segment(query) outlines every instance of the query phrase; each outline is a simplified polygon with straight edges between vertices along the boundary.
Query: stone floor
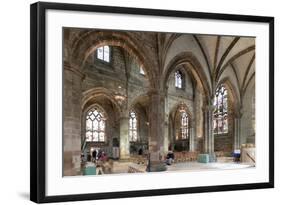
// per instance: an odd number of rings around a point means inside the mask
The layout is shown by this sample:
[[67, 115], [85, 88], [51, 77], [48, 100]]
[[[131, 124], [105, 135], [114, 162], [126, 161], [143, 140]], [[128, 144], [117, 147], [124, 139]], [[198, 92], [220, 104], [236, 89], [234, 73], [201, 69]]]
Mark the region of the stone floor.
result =
[[168, 167], [167, 171], [190, 171], [199, 170], [197, 171], [204, 170], [217, 170], [236, 169], [240, 169], [254, 167], [253, 165], [249, 164], [238, 163], [230, 162], [221, 162], [207, 163], [189, 162], [185, 162], [183, 163], [177, 163], [170, 166], [166, 166]]
[[[192, 171], [199, 170], [197, 171], [208, 170], [222, 170], [251, 168], [255, 167], [254, 166], [253, 164], [237, 163], [231, 161], [225, 160], [218, 160], [218, 162], [211, 163], [207, 163], [189, 162], [175, 163], [169, 166], [167, 166], [167, 171]], [[146, 165], [139, 165], [128, 162], [121, 162], [115, 161], [113, 167], [113, 173], [126, 173], [128, 172], [128, 168], [129, 166], [133, 166], [143, 170], [145, 170]]]

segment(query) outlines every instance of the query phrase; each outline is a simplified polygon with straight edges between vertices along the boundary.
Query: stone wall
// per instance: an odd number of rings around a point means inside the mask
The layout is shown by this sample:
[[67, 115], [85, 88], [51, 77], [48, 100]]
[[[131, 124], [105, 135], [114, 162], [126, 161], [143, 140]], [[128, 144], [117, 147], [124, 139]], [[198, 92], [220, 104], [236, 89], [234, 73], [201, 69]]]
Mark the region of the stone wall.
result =
[[[136, 105], [140, 99], [138, 97], [147, 93], [148, 89], [148, 83], [147, 76], [140, 73], [140, 68], [135, 58], [131, 56], [119, 47], [111, 47], [111, 63], [103, 62], [96, 57], [96, 51], [87, 59], [84, 70], [86, 77], [83, 83], [83, 92], [87, 93], [88, 90], [99, 87], [104, 88], [114, 93], [121, 93], [127, 96], [128, 101], [127, 108], [127, 115], [131, 109], [135, 109], [138, 115], [139, 141], [135, 143], [131, 143], [133, 147], [139, 147], [144, 144], [147, 149], [148, 137], [148, 124], [147, 126], [148, 119], [146, 110], [147, 108], [140, 105]], [[114, 115], [117, 111], [117, 109], [113, 109], [114, 105], [110, 101], [103, 98], [99, 98], [97, 97], [86, 106], [96, 103], [103, 107], [106, 113], [108, 113], [107, 127], [106, 131], [107, 139], [105, 143], [92, 143], [88, 146], [98, 146], [105, 150], [112, 150], [112, 142], [113, 138], [117, 138], [120, 142], [119, 136], [120, 138], [119, 120], [118, 115]], [[83, 131], [81, 131], [82, 138], [86, 137]], [[111, 155], [111, 151], [107, 154]], [[86, 111], [87, 107], [84, 108]]]
[[[174, 114], [181, 101], [185, 104], [190, 115], [191, 119], [190, 131], [191, 135], [190, 149], [194, 151], [205, 152], [221, 151], [230, 152], [241, 143], [254, 143], [255, 134], [254, 91], [254, 85], [250, 83], [247, 89], [240, 88], [239, 82], [250, 78], [243, 77], [244, 74], [254, 72], [254, 69], [244, 73], [239, 71], [247, 69], [241, 66], [251, 67], [247, 60], [253, 55], [245, 55], [240, 64], [236, 60], [227, 64], [222, 54], [231, 42], [235, 46], [226, 57], [227, 61], [235, 55], [237, 51], [254, 52], [254, 45], [245, 50], [244, 45], [250, 46], [254, 43], [252, 39], [241, 38], [236, 45], [234, 40], [239, 38], [177, 34], [170, 34], [150, 32], [120, 32], [73, 28], [64, 30], [64, 164], [67, 170], [67, 175], [75, 172], [79, 163], [79, 158], [81, 143], [85, 137], [84, 115], [88, 108], [94, 104], [101, 105], [107, 114], [106, 143], [92, 143], [88, 146], [98, 146], [111, 151], [113, 138], [118, 138], [122, 149], [120, 153], [124, 158], [128, 157], [130, 144], [128, 140], [128, 118], [130, 109], [134, 109], [138, 114], [139, 141], [137, 147], [147, 143], [153, 160], [159, 161], [159, 155], [165, 153], [168, 149], [168, 145], [175, 142], [174, 135]], [[237, 98], [232, 98], [238, 103], [242, 102], [241, 109], [230, 105], [229, 118], [229, 130], [227, 134], [214, 136], [212, 130], [212, 98], [213, 88], [224, 79], [231, 81]], [[107, 63], [97, 59], [95, 50], [102, 45], [110, 45], [111, 62]], [[180, 69], [185, 76], [183, 89], [175, 88], [174, 73], [176, 69]], [[217, 62], [213, 62], [208, 58], [219, 52]], [[119, 101], [115, 98], [117, 94], [125, 95], [125, 100]], [[140, 66], [146, 72], [140, 75]], [[238, 121], [239, 126], [233, 126]], [[246, 81], [242, 85], [248, 85]]]
[[243, 100], [243, 106], [241, 122], [241, 144], [250, 143], [255, 144], [255, 92], [252, 91], [255, 90], [255, 86], [253, 81], [249, 86], [245, 93]]

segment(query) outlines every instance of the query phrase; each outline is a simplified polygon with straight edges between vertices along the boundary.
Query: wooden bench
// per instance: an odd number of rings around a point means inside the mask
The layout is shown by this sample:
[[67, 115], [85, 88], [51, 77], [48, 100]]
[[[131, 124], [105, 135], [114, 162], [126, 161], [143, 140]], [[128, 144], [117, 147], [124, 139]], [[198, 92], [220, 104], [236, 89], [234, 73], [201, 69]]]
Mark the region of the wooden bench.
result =
[[197, 159], [198, 153], [196, 152], [190, 152], [184, 151], [182, 152], [174, 152], [175, 159], [174, 160], [176, 163], [181, 162], [196, 161]]

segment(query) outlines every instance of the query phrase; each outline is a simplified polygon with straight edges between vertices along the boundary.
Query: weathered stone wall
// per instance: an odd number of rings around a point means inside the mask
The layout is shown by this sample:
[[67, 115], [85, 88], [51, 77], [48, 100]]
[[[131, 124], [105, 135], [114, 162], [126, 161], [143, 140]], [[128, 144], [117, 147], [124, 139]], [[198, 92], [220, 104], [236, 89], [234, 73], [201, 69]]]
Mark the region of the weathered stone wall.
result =
[[75, 175], [79, 173], [80, 167], [81, 140], [81, 91], [83, 75], [75, 70], [75, 69], [68, 64], [64, 64], [64, 99], [63, 103], [64, 103], [63, 109], [64, 117], [64, 136], [63, 140], [64, 158], [64, 175]]
[[[168, 79], [167, 86], [168, 86], [167, 97], [166, 104], [167, 102], [166, 115], [169, 115], [170, 120], [168, 120], [169, 123], [168, 128], [169, 126], [168, 134], [169, 144], [176, 144], [175, 135], [175, 125], [174, 127], [175, 122], [173, 118], [177, 108], [182, 101], [187, 107], [187, 109], [190, 114], [190, 128], [193, 130], [190, 130], [190, 137], [193, 139], [189, 142], [193, 148], [193, 150], [200, 151], [202, 146], [203, 145], [199, 145], [200, 140], [203, 136], [203, 115], [202, 111], [203, 101], [203, 97], [199, 89], [194, 88], [197, 87], [189, 75], [184, 69], [180, 69], [184, 76], [184, 81], [183, 85], [184, 85], [183, 89], [175, 88], [175, 76], [173, 71]], [[192, 132], [192, 137], [191, 135]]]
[[[69, 65], [64, 67], [64, 164], [67, 170], [66, 175], [73, 173], [79, 164], [79, 158], [81, 143], [85, 136], [84, 131], [84, 113], [91, 105], [96, 103], [103, 107], [108, 116], [107, 121], [106, 133], [107, 137], [106, 142], [97, 144], [93, 143], [89, 146], [99, 146], [111, 151], [113, 138], [118, 138], [122, 148], [121, 153], [123, 157], [127, 157], [129, 148], [128, 136], [128, 115], [131, 108], [138, 112], [138, 123], [140, 144], [149, 142], [149, 149], [154, 160], [167, 151], [169, 143], [174, 143], [174, 120], [171, 114], [180, 102], [184, 102], [191, 116], [192, 137], [192, 150], [203, 152], [221, 151], [230, 152], [240, 143], [254, 142], [255, 131], [254, 122], [254, 86], [250, 83], [245, 93], [240, 96], [240, 91], [244, 89], [240, 85], [244, 78], [244, 74], [254, 72], [254, 68], [244, 73], [249, 66], [248, 59], [254, 53], [247, 54], [243, 58], [235, 59], [236, 53], [254, 51], [253, 39], [241, 38], [236, 45], [233, 37], [224, 37], [159, 33], [151, 32], [120, 32], [86, 29], [64, 29], [64, 61]], [[227, 135], [214, 136], [211, 130], [212, 124], [212, 115], [211, 96], [216, 83], [220, 83], [222, 79], [227, 79], [231, 82], [238, 97], [234, 100], [242, 103], [242, 110], [241, 127], [239, 131], [241, 142], [235, 139], [234, 146], [234, 135], [238, 136], [234, 125], [240, 112], [231, 107], [229, 113], [229, 131]], [[103, 62], [96, 57], [96, 48], [104, 45], [109, 45], [111, 49], [111, 59], [110, 63]], [[175, 88], [174, 71], [178, 67], [185, 75], [184, 89]], [[126, 96], [125, 102], [121, 103], [114, 99], [116, 93]], [[91, 90], [100, 89], [107, 94], [98, 93], [94, 96]], [[229, 51], [226, 60], [233, 59], [227, 63], [222, 54]], [[145, 70], [145, 75], [140, 74], [140, 65]], [[232, 42], [234, 46], [232, 50], [226, 50]], [[217, 59], [210, 60], [214, 55]], [[247, 86], [247, 81], [242, 83]], [[225, 64], [227, 67], [219, 67]], [[90, 99], [92, 93], [94, 99]]]
[[250, 143], [255, 144], [255, 90], [255, 86], [253, 80], [252, 83], [250, 83], [248, 88], [245, 93], [243, 100], [242, 116], [241, 121], [241, 144]]
[[[148, 81], [146, 75], [142, 75], [139, 70], [140, 68], [135, 58], [131, 56], [119, 47], [111, 47], [111, 63], [103, 62], [96, 57], [96, 51], [87, 59], [84, 70], [86, 77], [83, 83], [83, 92], [87, 93], [88, 90], [99, 87], [108, 89], [113, 93], [121, 93], [127, 96], [128, 102], [127, 108], [128, 106], [127, 114], [131, 109], [135, 109], [135, 104], [139, 101], [138, 97], [143, 94], [146, 94], [148, 90]], [[119, 120], [118, 116], [115, 116], [116, 109], [112, 109], [113, 106], [108, 99], [97, 98], [88, 105], [89, 106], [94, 103], [100, 104], [108, 115], [106, 134], [107, 135], [107, 139], [105, 143], [92, 143], [88, 146], [98, 146], [105, 150], [108, 151], [111, 156], [112, 139], [116, 138], [120, 141], [119, 136], [120, 138]], [[145, 107], [140, 107], [135, 110], [138, 111], [139, 133], [140, 140], [137, 144], [147, 144], [148, 140], [148, 124], [147, 126], [148, 119]], [[85, 134], [82, 129], [82, 138], [84, 138]]]

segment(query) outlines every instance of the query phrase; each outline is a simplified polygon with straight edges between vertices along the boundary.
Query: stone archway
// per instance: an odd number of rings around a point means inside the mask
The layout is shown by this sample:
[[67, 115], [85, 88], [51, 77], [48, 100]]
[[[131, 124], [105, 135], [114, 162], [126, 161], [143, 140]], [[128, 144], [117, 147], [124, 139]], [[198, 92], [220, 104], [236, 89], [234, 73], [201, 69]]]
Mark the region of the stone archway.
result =
[[[189, 107], [185, 103], [181, 102], [180, 102], [173, 106], [169, 113], [169, 120], [168, 133], [172, 136], [169, 136], [169, 146], [172, 144], [174, 148], [176, 144], [185, 145], [182, 147], [186, 147], [181, 151], [194, 151], [194, 145], [195, 141], [194, 136], [194, 124], [195, 126], [193, 113], [191, 112]], [[186, 140], [177, 140], [177, 136], [179, 129], [181, 126], [181, 114], [183, 108], [186, 114], [187, 114], [188, 120], [188, 136]]]
[[[134, 142], [130, 141], [130, 153], [138, 153], [139, 150], [142, 150], [143, 155], [148, 153], [149, 135], [148, 130], [149, 132], [149, 98], [147, 94], [143, 93], [133, 98], [128, 107], [129, 113], [131, 112], [129, 111], [134, 111], [136, 114], [137, 118], [137, 122], [138, 132], [137, 131], [138, 136], [138, 140]], [[130, 130], [130, 125], [129, 128]]]
[[[229, 149], [229, 153], [235, 150], [240, 148], [240, 144], [241, 144], [240, 140], [241, 136], [240, 137], [241, 127], [241, 116], [242, 118], [241, 109], [241, 97], [240, 93], [237, 93], [237, 90], [231, 82], [229, 78], [223, 78], [218, 82], [217, 87], [220, 85], [224, 85], [228, 92], [228, 115], [229, 131], [227, 134], [229, 143], [231, 147], [231, 149]], [[216, 143], [216, 138], [215, 140], [215, 145]]]
[[67, 57], [71, 64], [75, 65], [81, 70], [83, 70], [84, 64], [87, 59], [98, 47], [106, 45], [122, 47], [125, 50], [132, 55], [143, 68], [148, 77], [150, 86], [154, 88], [157, 87], [157, 81], [154, 81], [157, 77], [156, 69], [152, 69], [157, 66], [156, 62], [150, 58], [147, 54], [148, 52], [146, 48], [142, 45], [137, 42], [133, 37], [125, 32], [103, 31], [92, 30], [85, 33], [78, 38], [72, 43], [72, 47], [70, 57]]
[[[97, 87], [84, 92], [83, 92], [81, 111], [82, 109], [81, 126], [82, 130], [81, 135], [82, 136], [83, 148], [90, 150], [89, 148], [97, 148], [103, 151], [110, 157], [115, 158], [114, 149], [120, 141], [120, 124], [119, 120], [121, 113], [121, 108], [117, 101], [114, 98], [114, 93], [107, 89], [103, 88]], [[95, 142], [85, 142], [86, 132], [86, 117], [87, 111], [93, 107], [97, 107], [103, 111], [105, 119], [105, 140], [100, 142], [101, 141]], [[83, 144], [86, 143], [86, 146]]]
[[[213, 152], [213, 135], [211, 127], [212, 125], [212, 93], [212, 84], [210, 81], [210, 77], [204, 71], [200, 63], [194, 55], [190, 52], [184, 52], [177, 55], [170, 61], [166, 67], [165, 71], [161, 77], [161, 85], [162, 89], [167, 90], [166, 84], [168, 79], [170, 75], [174, 72], [181, 66], [185, 69], [192, 79], [194, 86], [194, 92], [198, 94], [202, 100], [202, 105], [196, 106], [194, 113], [194, 118], [198, 125], [195, 125], [194, 134], [196, 136], [197, 146], [202, 148], [205, 152]], [[197, 100], [196, 95], [194, 100]], [[195, 147], [191, 149], [196, 149]]]
[[208, 79], [204, 72], [202, 67], [200, 63], [197, 59], [192, 53], [188, 52], [184, 52], [177, 55], [170, 61], [166, 67], [165, 71], [162, 75], [161, 78], [161, 87], [164, 91], [166, 87], [166, 84], [171, 73], [175, 72], [181, 64], [182, 65], [187, 65], [183, 67], [187, 70], [187, 72], [191, 73], [197, 84], [204, 93], [206, 97], [207, 100], [211, 94], [211, 89], [209, 85], [208, 84]]

